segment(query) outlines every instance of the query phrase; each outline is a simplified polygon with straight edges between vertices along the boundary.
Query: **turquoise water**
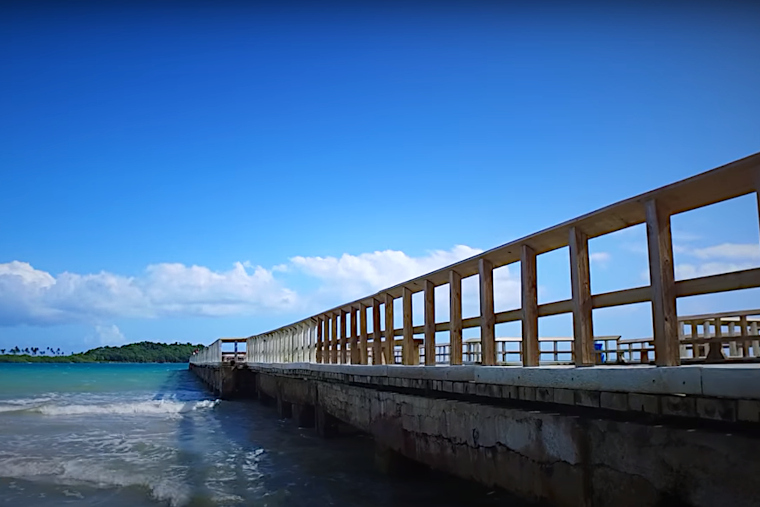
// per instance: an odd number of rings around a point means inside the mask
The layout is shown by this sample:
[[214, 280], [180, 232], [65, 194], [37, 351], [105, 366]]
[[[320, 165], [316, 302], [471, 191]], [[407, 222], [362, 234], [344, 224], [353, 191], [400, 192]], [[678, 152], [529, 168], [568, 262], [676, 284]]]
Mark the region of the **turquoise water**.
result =
[[0, 505], [34, 507], [67, 505], [86, 506], [210, 506], [245, 505], [268, 506], [303, 506], [350, 505], [396, 507], [427, 505], [516, 505], [499, 495], [441, 475], [385, 476], [374, 470], [372, 441], [363, 436], [322, 440], [311, 430], [297, 428], [292, 421], [279, 420], [274, 410], [251, 401], [217, 401], [184, 365], [90, 364], [0, 364]]

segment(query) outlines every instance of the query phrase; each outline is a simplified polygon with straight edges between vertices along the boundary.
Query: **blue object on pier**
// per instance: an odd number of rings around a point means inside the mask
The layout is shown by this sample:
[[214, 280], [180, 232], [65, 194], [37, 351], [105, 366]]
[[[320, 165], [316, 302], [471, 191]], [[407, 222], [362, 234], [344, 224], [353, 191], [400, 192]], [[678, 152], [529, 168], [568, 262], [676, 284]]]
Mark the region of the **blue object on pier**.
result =
[[601, 352], [603, 349], [603, 345], [604, 344], [595, 342], [594, 345], [595, 350], [601, 357], [601, 363], [605, 363], [605, 355]]

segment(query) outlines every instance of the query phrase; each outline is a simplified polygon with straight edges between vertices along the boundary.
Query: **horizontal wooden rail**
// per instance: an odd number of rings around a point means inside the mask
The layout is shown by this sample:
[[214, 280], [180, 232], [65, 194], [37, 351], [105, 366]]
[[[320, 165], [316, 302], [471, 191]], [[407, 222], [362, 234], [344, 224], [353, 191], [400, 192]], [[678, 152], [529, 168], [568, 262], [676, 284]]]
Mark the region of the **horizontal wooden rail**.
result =
[[752, 288], [760, 286], [760, 268], [756, 268], [746, 270], [708, 276], [684, 280], [676, 282], [676, 294], [682, 297], [700, 295]]
[[[527, 346], [523, 359], [525, 366], [538, 364], [537, 318], [563, 314], [573, 314], [573, 344], [576, 364], [592, 364], [594, 357], [592, 309], [651, 302], [653, 317], [655, 360], [658, 365], [678, 365], [686, 345], [679, 342], [683, 335], [676, 313], [676, 298], [760, 287], [760, 268], [678, 281], [674, 278], [672, 238], [670, 222], [672, 215], [759, 191], [760, 183], [760, 152], [715, 169], [617, 203], [522, 238], [303, 320], [248, 339], [248, 359], [270, 361], [305, 360], [323, 362], [349, 362], [353, 363], [372, 360], [374, 364], [393, 362], [399, 356], [405, 365], [419, 362], [419, 342], [412, 337], [423, 335], [430, 341], [440, 332], [449, 332], [456, 349], [451, 354], [451, 364], [461, 362], [462, 330], [480, 328], [485, 364], [493, 364], [497, 351], [494, 326], [510, 322], [521, 322], [523, 331], [522, 344]], [[591, 294], [588, 243], [590, 239], [640, 224], [646, 224], [651, 285], [597, 294]], [[536, 298], [536, 256], [564, 247], [569, 249], [572, 295], [570, 299], [538, 304]], [[494, 270], [516, 262], [521, 262], [521, 307], [495, 313], [493, 306]], [[461, 279], [478, 275], [480, 295], [480, 315], [462, 319]], [[434, 287], [449, 285], [451, 322], [435, 322]], [[425, 291], [425, 323], [412, 326], [412, 294]], [[394, 316], [393, 301], [403, 298], [402, 313]], [[357, 314], [362, 316], [361, 331], [357, 331]], [[395, 351], [399, 341], [402, 349], [400, 355]], [[395, 321], [404, 323], [400, 328], [395, 328]], [[371, 322], [372, 332], [364, 328]], [[371, 350], [365, 343], [373, 343]]]

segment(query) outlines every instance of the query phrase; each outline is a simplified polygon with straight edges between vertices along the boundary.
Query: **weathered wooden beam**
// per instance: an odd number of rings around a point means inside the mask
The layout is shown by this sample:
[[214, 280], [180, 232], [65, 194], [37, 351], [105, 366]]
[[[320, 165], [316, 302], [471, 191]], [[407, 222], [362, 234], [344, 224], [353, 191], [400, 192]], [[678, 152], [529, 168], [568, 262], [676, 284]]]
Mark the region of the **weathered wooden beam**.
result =
[[672, 239], [670, 220], [670, 212], [654, 198], [645, 202], [646, 222], [649, 258], [649, 269], [651, 278], [653, 323], [655, 351], [655, 361], [658, 366], [672, 366], [680, 364], [676, 306], [676, 294], [674, 273]]
[[[427, 279], [437, 286], [448, 283], [451, 270], [456, 271], [462, 278], [478, 274], [480, 259], [486, 259], [497, 268], [520, 260], [522, 244], [527, 244], [539, 255], [566, 246], [569, 230], [574, 227], [584, 231], [589, 238], [593, 238], [646, 222], [645, 202], [655, 201], [667, 204], [670, 215], [705, 206], [755, 192], [759, 189], [760, 152], [718, 168], [614, 204], [555, 226], [524, 237], [414, 279], [405, 281], [397, 285], [326, 312], [332, 314], [340, 309], [363, 302], [369, 306], [375, 298], [385, 299], [385, 293], [395, 298], [402, 297], [402, 288], [406, 287], [414, 293], [424, 290], [423, 283]], [[554, 311], [559, 307], [547, 307]]]
[[707, 362], [721, 362], [726, 359], [722, 349], [723, 342], [722, 339], [722, 321], [720, 317], [716, 317], [714, 320], [714, 325], [715, 331], [713, 337], [709, 341], [709, 350], [706, 359]]
[[323, 343], [322, 356], [322, 363], [327, 363], [328, 365], [331, 361], [330, 354], [331, 343], [330, 342], [330, 327], [329, 314], [323, 314], [321, 318], [323, 323], [322, 338]]
[[595, 356], [592, 313], [593, 307], [590, 284], [590, 269], [588, 245], [588, 236], [577, 227], [570, 228], [569, 237], [570, 265], [573, 314], [574, 358], [576, 366], [587, 366], [595, 364]]
[[323, 363], [323, 333], [322, 335], [323, 318], [319, 315], [316, 320], [316, 363]]
[[684, 280], [676, 281], [676, 294], [680, 297], [706, 294], [760, 287], [760, 268], [754, 268], [745, 270], [719, 274]]
[[412, 300], [412, 291], [405, 287], [402, 294], [403, 312], [403, 332], [402, 361], [404, 365], [414, 365], [419, 364], [419, 355], [416, 346], [414, 342], [413, 329]]
[[332, 314], [331, 317], [331, 352], [330, 350], [331, 363], [336, 364], [338, 363], [338, 321], [339, 317], [338, 314]]
[[373, 357], [372, 364], [379, 365], [383, 364], [382, 340], [381, 327], [381, 311], [380, 306], [382, 302], [378, 299], [374, 299], [372, 306], [372, 317], [373, 341], [372, 343]]
[[385, 344], [384, 351], [386, 364], [394, 364], [395, 362], [393, 347], [394, 349], [394, 312], [393, 303], [394, 299], [392, 295], [386, 293], [384, 295], [385, 317], [385, 327], [384, 331], [385, 335]]
[[368, 364], [368, 347], [367, 324], [367, 311], [368, 307], [364, 303], [360, 303], [359, 316], [359, 362], [364, 365]]
[[436, 337], [435, 326], [435, 287], [430, 281], [426, 281], [424, 291], [424, 339], [425, 361], [425, 365], [436, 365], [435, 348], [435, 341]]
[[461, 286], [461, 277], [456, 271], [452, 270], [449, 273], [450, 305], [450, 323], [449, 327], [450, 337], [450, 364], [455, 365], [462, 365], [462, 309]]
[[521, 296], [522, 318], [522, 360], [524, 366], [538, 366], [540, 361], [540, 353], [538, 337], [538, 310], [536, 252], [527, 245], [523, 245], [521, 255]]
[[757, 205], [758, 221], [758, 225], [760, 228], [760, 168], [756, 168], [754, 172], [754, 180], [755, 184], [754, 186]]
[[481, 352], [483, 365], [496, 365], [495, 325], [494, 306], [493, 264], [488, 259], [480, 258], [478, 266], [480, 285], [480, 316], [481, 338]]
[[348, 364], [347, 331], [347, 318], [348, 312], [344, 310], [340, 310], [340, 364]]
[[351, 364], [361, 364], [361, 355], [358, 342], [359, 341], [358, 330], [358, 309], [353, 307], [352, 307], [350, 312], [351, 316], [350, 321], [350, 354]]

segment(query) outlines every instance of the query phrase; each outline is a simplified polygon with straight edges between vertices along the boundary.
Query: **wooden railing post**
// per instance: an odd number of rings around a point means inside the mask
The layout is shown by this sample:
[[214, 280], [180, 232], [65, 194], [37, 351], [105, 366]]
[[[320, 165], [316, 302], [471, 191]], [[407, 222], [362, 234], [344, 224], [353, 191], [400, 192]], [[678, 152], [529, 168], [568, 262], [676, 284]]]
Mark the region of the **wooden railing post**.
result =
[[493, 279], [493, 265], [488, 259], [481, 258], [478, 265], [479, 269], [480, 289], [480, 309], [481, 331], [481, 360], [483, 365], [496, 365], [495, 332], [494, 296]]
[[709, 350], [705, 360], [708, 362], [723, 362], [726, 358], [723, 351], [722, 330], [722, 322], [720, 318], [716, 317], [714, 321], [714, 325], [715, 331], [712, 338], [709, 343]]
[[653, 321], [655, 353], [655, 361], [658, 366], [674, 366], [680, 364], [677, 322], [675, 281], [674, 273], [672, 239], [669, 213], [657, 200], [651, 199], [645, 203], [647, 233], [649, 257], [649, 268], [651, 280]]
[[342, 309], [340, 311], [340, 364], [348, 364], [347, 343], [347, 318], [348, 312]]
[[569, 239], [571, 287], [573, 306], [573, 318], [574, 358], [576, 366], [588, 366], [596, 363], [594, 344], [592, 312], [593, 308], [591, 299], [590, 278], [590, 269], [588, 245], [588, 238], [585, 233], [576, 227], [571, 227], [569, 234]]
[[450, 364], [455, 365], [462, 365], [462, 311], [461, 288], [461, 275], [452, 269], [449, 273], [450, 305]]
[[435, 348], [435, 341], [436, 337], [435, 326], [435, 285], [429, 280], [425, 280], [424, 285], [424, 331], [425, 365], [436, 365]]
[[385, 336], [385, 345], [384, 349], [386, 364], [395, 364], [394, 349], [394, 312], [393, 303], [394, 299], [391, 294], [384, 294], [385, 316], [385, 328], [384, 332]]
[[351, 364], [360, 364], [360, 352], [358, 344], [358, 309], [354, 307], [351, 308], [350, 339], [350, 354]]
[[419, 355], [414, 342], [413, 329], [412, 300], [412, 291], [406, 287], [402, 287], [403, 318], [403, 330], [402, 353], [402, 362], [406, 365], [414, 365], [419, 364]]
[[323, 363], [323, 337], [322, 330], [323, 320], [321, 316], [316, 317], [316, 363]]
[[368, 344], [367, 321], [367, 305], [363, 303], [360, 303], [359, 316], [359, 360], [360, 364], [364, 365], [368, 364]]
[[[746, 315], [740, 315], [739, 319], [740, 319], [739, 325], [740, 327], [740, 336], [745, 339], [742, 343], [743, 347], [743, 356], [746, 358], [750, 357], [750, 348], [752, 348], [752, 345], [748, 339], [747, 341], [748, 333], [748, 323]], [[756, 352], [753, 348], [753, 356], [755, 351]]]
[[527, 245], [522, 245], [521, 252], [521, 294], [522, 316], [522, 334], [523, 366], [538, 366], [540, 361], [540, 351], [538, 337], [538, 312], [536, 255], [534, 250]]
[[324, 343], [323, 350], [323, 362], [328, 364], [332, 362], [332, 347], [330, 335], [330, 314], [324, 314], [323, 318], [324, 320], [324, 326], [323, 339]]
[[756, 170], [754, 179], [755, 181], [755, 190], [757, 206], [758, 222], [759, 227], [760, 225], [760, 170]]
[[373, 344], [372, 342], [373, 358], [372, 363], [376, 365], [382, 365], [383, 361], [382, 357], [383, 353], [381, 327], [381, 311], [380, 306], [382, 302], [378, 299], [373, 299], [372, 313], [373, 331]]
[[338, 364], [338, 327], [339, 313], [333, 313], [331, 316], [331, 352], [330, 350], [331, 362], [333, 364]]

